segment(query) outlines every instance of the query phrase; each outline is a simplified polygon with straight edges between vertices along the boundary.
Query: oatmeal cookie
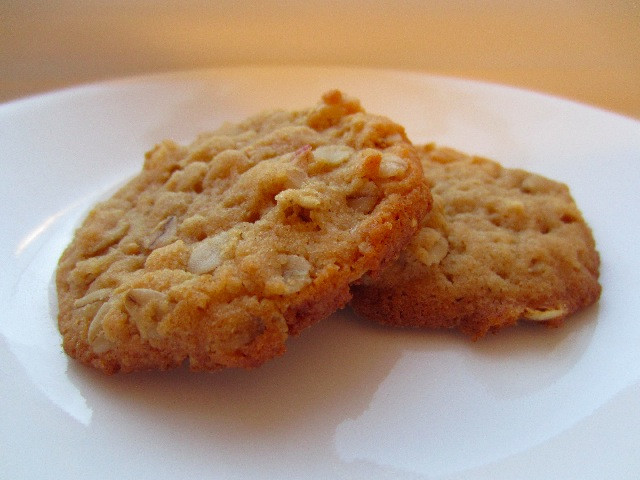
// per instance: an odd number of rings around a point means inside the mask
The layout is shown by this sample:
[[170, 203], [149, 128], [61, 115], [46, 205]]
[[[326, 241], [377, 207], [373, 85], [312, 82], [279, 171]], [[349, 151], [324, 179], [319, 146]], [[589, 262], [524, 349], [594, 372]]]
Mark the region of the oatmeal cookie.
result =
[[350, 285], [395, 259], [417, 229], [432, 201], [415, 148], [408, 141], [402, 127], [383, 117], [365, 113], [358, 102], [332, 90], [314, 107], [298, 111], [269, 111], [199, 136], [189, 147], [166, 140], [147, 153], [142, 171], [110, 198], [92, 209], [59, 261], [56, 278], [59, 304], [59, 327], [67, 354], [108, 373], [148, 369], [168, 369], [188, 362], [192, 370], [213, 370], [225, 367], [255, 367], [284, 352], [286, 339], [342, 307], [351, 299]]
[[597, 301], [601, 290], [599, 283], [599, 258], [591, 232], [565, 185], [522, 170], [508, 169], [490, 160], [465, 155], [451, 149], [428, 145], [420, 149], [425, 176], [432, 182], [433, 208], [423, 221], [420, 230], [398, 260], [377, 279], [366, 279], [354, 289], [353, 308], [363, 316], [387, 325], [455, 328], [475, 338], [522, 320], [558, 325], [570, 314]]

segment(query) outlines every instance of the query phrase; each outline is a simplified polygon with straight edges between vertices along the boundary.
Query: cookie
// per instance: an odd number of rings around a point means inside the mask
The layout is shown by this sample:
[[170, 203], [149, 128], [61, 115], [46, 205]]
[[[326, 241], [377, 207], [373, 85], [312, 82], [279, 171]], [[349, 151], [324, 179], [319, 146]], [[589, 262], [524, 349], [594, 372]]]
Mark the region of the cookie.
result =
[[110, 198], [91, 210], [59, 261], [56, 278], [59, 308], [58, 322], [66, 353], [107, 373], [178, 367], [187, 361], [192, 370], [213, 370], [225, 367], [255, 367], [285, 351], [285, 341], [346, 304], [351, 297], [350, 285], [393, 260], [409, 241], [432, 203], [416, 149], [408, 141], [402, 127], [383, 117], [365, 113], [358, 102], [332, 90], [316, 106], [298, 111], [269, 111], [199, 136], [189, 147], [166, 140], [147, 153], [142, 171]]
[[597, 301], [601, 290], [599, 283], [599, 259], [592, 234], [565, 185], [526, 171], [506, 168], [491, 160], [468, 156], [454, 150], [428, 145], [420, 149], [425, 176], [432, 182], [433, 208], [423, 221], [420, 230], [400, 258], [376, 279], [367, 279], [354, 290], [353, 307], [360, 315], [387, 325], [457, 329], [476, 339], [522, 320], [558, 326], [569, 315]]

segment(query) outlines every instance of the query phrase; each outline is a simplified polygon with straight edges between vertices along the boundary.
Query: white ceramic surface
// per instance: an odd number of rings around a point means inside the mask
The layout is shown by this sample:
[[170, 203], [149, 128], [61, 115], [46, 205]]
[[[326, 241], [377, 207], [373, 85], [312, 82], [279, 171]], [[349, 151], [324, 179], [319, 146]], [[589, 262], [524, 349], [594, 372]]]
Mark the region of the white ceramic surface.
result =
[[[0, 306], [0, 478], [151, 478], [274, 479], [331, 478], [440, 479], [639, 478], [640, 472], [640, 341], [639, 302], [640, 242], [640, 122], [548, 96], [497, 86], [403, 72], [333, 68], [249, 67], [176, 73], [120, 80], [61, 91], [0, 106], [0, 202], [4, 212], [0, 218]], [[55, 323], [55, 292], [51, 285], [56, 262], [76, 226], [91, 205], [139, 169], [146, 150], [165, 137], [188, 143], [198, 133], [269, 107], [302, 107], [315, 102], [323, 91], [336, 86], [359, 98], [369, 111], [387, 115], [405, 126], [414, 143], [434, 141], [495, 159], [508, 166], [522, 167], [568, 183], [595, 235], [602, 258], [603, 295], [599, 304], [575, 316], [560, 330], [529, 327], [508, 330], [474, 343], [456, 334], [381, 328], [355, 318], [347, 308], [290, 341], [288, 353], [256, 370], [193, 374], [183, 370], [107, 377], [74, 363], [62, 353]]]

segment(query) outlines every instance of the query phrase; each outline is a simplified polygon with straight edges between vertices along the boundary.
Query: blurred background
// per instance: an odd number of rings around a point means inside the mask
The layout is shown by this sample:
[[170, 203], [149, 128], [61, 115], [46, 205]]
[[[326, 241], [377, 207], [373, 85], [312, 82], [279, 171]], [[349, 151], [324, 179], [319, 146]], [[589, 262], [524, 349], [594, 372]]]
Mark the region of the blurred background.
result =
[[355, 1], [275, 0], [250, 1], [232, 0], [203, 1], [99, 0], [35, 1], [1, 0], [0, 5], [0, 102], [84, 83], [139, 74], [219, 66], [281, 64], [361, 66], [408, 70], [494, 82], [554, 94], [640, 119], [640, 1], [624, 0], [598, 1], [509, 0]]

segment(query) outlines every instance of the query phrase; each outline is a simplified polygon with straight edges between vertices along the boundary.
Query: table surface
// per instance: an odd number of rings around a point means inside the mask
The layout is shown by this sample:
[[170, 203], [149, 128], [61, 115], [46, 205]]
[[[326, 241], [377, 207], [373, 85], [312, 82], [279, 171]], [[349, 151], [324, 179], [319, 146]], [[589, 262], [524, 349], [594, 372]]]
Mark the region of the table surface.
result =
[[102, 2], [97, 0], [44, 2], [7, 0], [0, 4], [0, 102], [84, 83], [139, 74], [208, 67], [254, 64], [335, 65], [401, 69], [501, 83], [560, 96], [640, 119], [640, 2], [615, 0], [604, 2], [589, 0], [562, 2], [549, 0], [473, 1], [469, 0], [396, 2], [363, 0], [339, 3], [292, 0], [264, 0], [258, 3], [229, 0], [156, 3], [148, 0]]

